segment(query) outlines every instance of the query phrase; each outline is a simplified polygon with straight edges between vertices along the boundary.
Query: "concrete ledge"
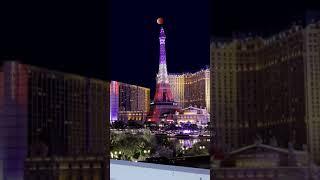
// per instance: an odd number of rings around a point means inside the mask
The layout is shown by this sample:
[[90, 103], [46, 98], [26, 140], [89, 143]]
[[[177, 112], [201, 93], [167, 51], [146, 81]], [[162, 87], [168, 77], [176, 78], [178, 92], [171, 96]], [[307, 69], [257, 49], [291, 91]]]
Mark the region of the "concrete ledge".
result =
[[171, 180], [210, 180], [210, 170], [208, 169], [193, 168], [187, 167], [176, 166], [156, 164], [148, 163], [134, 162], [118, 160], [110, 160], [110, 168], [111, 180], [126, 180], [130, 179], [149, 180], [151, 176], [153, 180], [164, 180], [162, 179]]

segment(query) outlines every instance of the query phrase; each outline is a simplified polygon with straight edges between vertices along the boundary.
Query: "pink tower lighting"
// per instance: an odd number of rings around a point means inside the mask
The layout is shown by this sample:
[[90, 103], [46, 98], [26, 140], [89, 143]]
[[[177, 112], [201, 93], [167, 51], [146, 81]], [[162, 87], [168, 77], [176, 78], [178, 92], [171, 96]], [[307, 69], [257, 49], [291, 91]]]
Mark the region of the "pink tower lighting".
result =
[[166, 55], [165, 42], [166, 38], [164, 30], [163, 26], [162, 28], [161, 26], [159, 39], [160, 47], [159, 66], [159, 70], [157, 76], [157, 82], [156, 93], [154, 99], [155, 102], [173, 102], [173, 96], [171, 91], [168, 77], [166, 59]]

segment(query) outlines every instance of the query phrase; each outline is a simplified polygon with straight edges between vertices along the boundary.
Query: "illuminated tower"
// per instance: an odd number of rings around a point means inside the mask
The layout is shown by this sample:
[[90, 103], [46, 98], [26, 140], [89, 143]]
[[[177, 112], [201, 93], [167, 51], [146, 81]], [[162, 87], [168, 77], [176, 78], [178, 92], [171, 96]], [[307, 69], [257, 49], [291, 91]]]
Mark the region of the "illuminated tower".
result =
[[166, 59], [165, 41], [166, 37], [165, 34], [163, 26], [162, 28], [161, 26], [159, 40], [160, 44], [160, 48], [159, 65], [159, 70], [157, 76], [157, 84], [156, 91], [154, 99], [154, 102], [172, 102], [174, 101], [170, 87], [167, 70]]
[[[157, 123], [162, 120], [162, 121], [171, 122], [173, 121], [173, 116], [172, 116], [178, 109], [177, 103], [174, 100], [170, 87], [168, 75], [167, 71], [166, 58], [165, 40], [166, 40], [165, 32], [163, 27], [161, 27], [160, 30], [159, 41], [160, 45], [159, 66], [159, 70], [157, 76], [156, 93], [155, 91], [154, 101], [152, 105], [151, 106], [150, 116], [148, 119], [148, 121], [156, 122]], [[159, 23], [157, 24], [163, 24], [161, 23], [157, 22]]]

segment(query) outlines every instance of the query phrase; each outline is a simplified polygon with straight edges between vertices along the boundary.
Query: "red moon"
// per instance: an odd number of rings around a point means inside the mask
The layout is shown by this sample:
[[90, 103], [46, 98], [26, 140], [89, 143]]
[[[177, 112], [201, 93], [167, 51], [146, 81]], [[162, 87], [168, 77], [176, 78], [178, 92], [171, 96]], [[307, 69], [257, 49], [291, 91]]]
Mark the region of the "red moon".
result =
[[157, 24], [162, 25], [164, 22], [163, 18], [161, 17], [157, 19]]

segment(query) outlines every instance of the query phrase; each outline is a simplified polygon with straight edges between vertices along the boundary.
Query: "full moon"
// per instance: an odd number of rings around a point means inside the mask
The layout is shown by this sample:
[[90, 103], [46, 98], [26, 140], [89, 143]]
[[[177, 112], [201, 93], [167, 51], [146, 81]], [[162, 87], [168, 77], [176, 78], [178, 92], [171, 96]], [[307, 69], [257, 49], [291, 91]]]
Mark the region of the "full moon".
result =
[[157, 24], [162, 25], [164, 22], [163, 18], [161, 17], [160, 16], [157, 20]]

